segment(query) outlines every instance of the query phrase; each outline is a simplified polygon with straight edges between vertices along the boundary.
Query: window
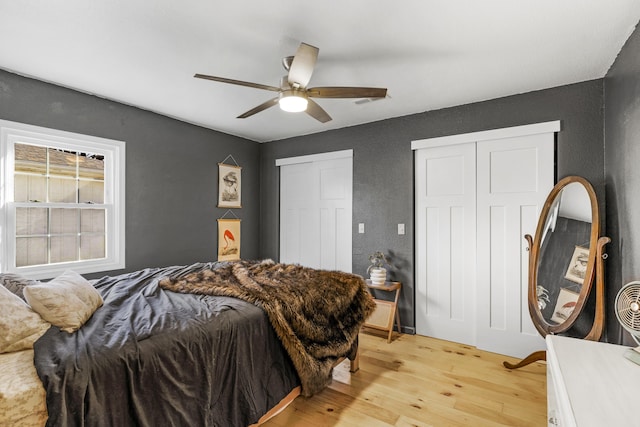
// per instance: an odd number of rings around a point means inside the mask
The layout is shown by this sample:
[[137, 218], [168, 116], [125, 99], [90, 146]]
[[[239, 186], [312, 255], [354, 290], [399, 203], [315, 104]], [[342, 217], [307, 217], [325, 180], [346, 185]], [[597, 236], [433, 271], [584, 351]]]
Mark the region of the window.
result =
[[35, 278], [52, 278], [68, 268], [81, 273], [87, 273], [124, 268], [124, 234], [125, 218], [124, 199], [125, 147], [124, 142], [65, 132], [0, 120], [0, 175], [2, 190], [0, 197], [0, 210], [2, 217], [0, 224], [0, 271], [25, 274]]

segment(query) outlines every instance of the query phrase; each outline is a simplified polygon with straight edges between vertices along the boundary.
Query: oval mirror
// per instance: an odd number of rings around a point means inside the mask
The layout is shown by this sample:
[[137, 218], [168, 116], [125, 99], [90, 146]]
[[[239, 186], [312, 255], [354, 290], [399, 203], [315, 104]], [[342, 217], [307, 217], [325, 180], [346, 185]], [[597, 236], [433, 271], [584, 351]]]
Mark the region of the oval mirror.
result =
[[581, 177], [571, 176], [563, 179], [556, 184], [550, 193], [543, 207], [533, 241], [529, 242], [531, 247], [529, 285], [529, 309], [534, 325], [543, 337], [549, 334], [561, 333], [569, 329], [575, 322], [583, 308], [593, 285], [596, 259], [596, 249], [599, 236], [599, 209], [594, 189], [588, 181]]

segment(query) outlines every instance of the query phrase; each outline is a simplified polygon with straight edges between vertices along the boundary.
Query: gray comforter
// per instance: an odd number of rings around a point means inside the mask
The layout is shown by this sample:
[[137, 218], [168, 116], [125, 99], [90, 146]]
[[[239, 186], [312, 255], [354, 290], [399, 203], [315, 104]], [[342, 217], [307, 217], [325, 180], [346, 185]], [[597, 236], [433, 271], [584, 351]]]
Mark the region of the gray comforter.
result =
[[35, 365], [46, 391], [49, 416], [47, 426], [245, 426], [255, 422], [295, 387], [299, 381], [288, 355], [284, 350], [264, 312], [258, 307], [235, 298], [173, 293], [159, 288], [158, 280], [165, 276], [175, 277], [198, 271], [218, 267], [217, 263], [144, 270], [124, 275], [99, 279], [95, 285], [106, 301], [79, 331], [69, 334], [53, 327], [35, 343]]

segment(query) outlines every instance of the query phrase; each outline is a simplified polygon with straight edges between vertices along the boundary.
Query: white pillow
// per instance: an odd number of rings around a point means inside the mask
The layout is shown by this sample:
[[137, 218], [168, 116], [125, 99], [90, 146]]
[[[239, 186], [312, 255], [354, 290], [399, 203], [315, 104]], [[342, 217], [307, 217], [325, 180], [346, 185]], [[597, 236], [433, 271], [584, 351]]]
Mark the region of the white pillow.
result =
[[0, 285], [0, 353], [7, 353], [32, 348], [35, 341], [46, 332], [51, 325], [43, 320], [38, 313], [34, 312], [22, 299], [12, 293], [3, 286]]
[[24, 295], [31, 308], [39, 314], [44, 319], [62, 330], [70, 333], [79, 329], [103, 303], [103, 299], [99, 293], [89, 282], [76, 272], [67, 269], [63, 274], [48, 282], [36, 284], [24, 288]]

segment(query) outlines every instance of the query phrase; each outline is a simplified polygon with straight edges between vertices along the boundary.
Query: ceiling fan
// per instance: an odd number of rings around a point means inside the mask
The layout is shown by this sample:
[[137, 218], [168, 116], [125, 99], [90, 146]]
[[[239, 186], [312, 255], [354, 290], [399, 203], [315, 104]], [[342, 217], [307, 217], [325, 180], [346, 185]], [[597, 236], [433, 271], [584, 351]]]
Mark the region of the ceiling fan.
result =
[[300, 112], [304, 111], [312, 117], [323, 123], [330, 121], [331, 117], [322, 107], [310, 98], [369, 98], [373, 99], [386, 97], [387, 88], [355, 87], [317, 87], [307, 88], [317, 60], [319, 49], [306, 43], [301, 43], [295, 55], [283, 58], [282, 63], [288, 74], [282, 77], [279, 87], [195, 73], [194, 77], [204, 79], [277, 92], [278, 96], [267, 101], [238, 116], [237, 118], [247, 118], [277, 104], [285, 111], [292, 112]]

